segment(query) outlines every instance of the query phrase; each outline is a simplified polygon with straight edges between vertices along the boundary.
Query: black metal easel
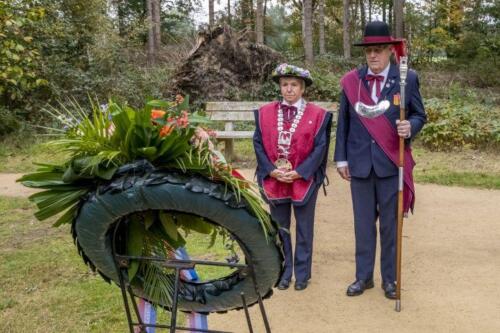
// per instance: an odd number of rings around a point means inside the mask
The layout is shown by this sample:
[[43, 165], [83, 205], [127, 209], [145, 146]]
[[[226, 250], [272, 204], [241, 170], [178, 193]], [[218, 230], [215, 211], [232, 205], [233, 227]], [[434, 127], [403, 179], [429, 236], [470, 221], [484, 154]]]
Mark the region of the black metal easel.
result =
[[[222, 262], [198, 260], [189, 260], [169, 259], [158, 257], [129, 256], [117, 254], [115, 241], [120, 222], [120, 220], [115, 227], [112, 240], [112, 246], [114, 258], [125, 309], [130, 331], [130, 333], [134, 333], [134, 327], [139, 327], [141, 333], [146, 333], [146, 328], [150, 327], [170, 329], [170, 333], [174, 333], [178, 330], [183, 331], [193, 331], [207, 333], [230, 333], [232, 332], [203, 329], [180, 327], [177, 326], [177, 312], [179, 292], [180, 271], [184, 270], [193, 269], [198, 265], [217, 266], [243, 269], [247, 269], [250, 274], [257, 296], [257, 300], [264, 324], [267, 333], [271, 333], [270, 327], [262, 299], [262, 297], [258, 290], [254, 271], [250, 256], [247, 255], [246, 250], [242, 247], [247, 259], [248, 264], [237, 264]], [[131, 260], [150, 261], [161, 262], [164, 267], [175, 269], [175, 274], [174, 291], [172, 297], [171, 317], [170, 325], [144, 323], [140, 315], [134, 293], [128, 280], [128, 268]], [[254, 333], [246, 301], [245, 294], [241, 292], [242, 305], [250, 333]], [[132, 318], [130, 301], [137, 320], [136, 322]]]

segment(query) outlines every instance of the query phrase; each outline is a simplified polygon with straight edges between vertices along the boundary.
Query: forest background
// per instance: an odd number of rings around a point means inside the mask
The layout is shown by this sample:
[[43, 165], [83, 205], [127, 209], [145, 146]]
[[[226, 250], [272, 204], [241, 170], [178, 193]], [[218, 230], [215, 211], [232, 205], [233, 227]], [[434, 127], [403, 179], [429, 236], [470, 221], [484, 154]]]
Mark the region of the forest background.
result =
[[[372, 20], [382, 20], [391, 24], [394, 36], [407, 38], [411, 67], [418, 71], [429, 121], [416, 142], [416, 146], [425, 149], [419, 153], [459, 151], [473, 159], [481, 155], [486, 162], [497, 156], [500, 146], [500, 37], [498, 33], [500, 13], [499, 1], [477, 0], [394, 0], [303, 0], [245, 0], [237, 1], [191, 0], [187, 1], [167, 0], [0, 0], [0, 141], [0, 160], [5, 161], [3, 171], [21, 170], [15, 157], [20, 152], [28, 156], [33, 143], [45, 140], [37, 126], [55, 126], [44, 109], [72, 99], [85, 106], [89, 103], [89, 96], [105, 103], [110, 98], [138, 106], [147, 98], [171, 99], [177, 93], [172, 88], [172, 78], [189, 56], [200, 35], [221, 26], [229, 27], [238, 35], [272, 48], [280, 53], [286, 61], [311, 69], [316, 85], [307, 93], [310, 100], [339, 101], [339, 79], [342, 74], [364, 62], [362, 50], [350, 45], [361, 38], [365, 24]], [[272, 100], [279, 96], [276, 88], [267, 77], [253, 88], [225, 95], [225, 100]], [[487, 171], [498, 182], [498, 160]], [[194, 103], [202, 109], [206, 100], [200, 98]]]

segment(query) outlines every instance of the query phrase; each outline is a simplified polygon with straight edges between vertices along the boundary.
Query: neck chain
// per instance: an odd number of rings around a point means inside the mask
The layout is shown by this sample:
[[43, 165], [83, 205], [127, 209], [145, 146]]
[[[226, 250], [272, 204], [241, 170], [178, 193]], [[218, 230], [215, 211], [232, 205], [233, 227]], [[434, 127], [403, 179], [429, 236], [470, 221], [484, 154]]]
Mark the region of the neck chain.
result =
[[275, 162], [275, 166], [279, 169], [288, 170], [286, 171], [292, 170], [292, 164], [288, 159], [289, 151], [293, 135], [297, 128], [304, 113], [306, 102], [302, 99], [299, 107], [294, 117], [293, 118], [292, 123], [288, 131], [284, 130], [284, 113], [280, 106], [277, 117], [278, 143], [278, 158]]

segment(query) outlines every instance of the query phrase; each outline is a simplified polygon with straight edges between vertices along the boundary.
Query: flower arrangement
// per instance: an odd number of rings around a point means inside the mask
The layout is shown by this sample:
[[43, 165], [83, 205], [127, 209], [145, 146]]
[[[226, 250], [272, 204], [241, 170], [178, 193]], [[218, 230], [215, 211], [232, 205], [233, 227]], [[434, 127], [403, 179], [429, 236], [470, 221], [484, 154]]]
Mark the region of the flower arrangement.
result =
[[286, 63], [282, 63], [275, 68], [272, 73], [272, 77], [275, 82], [279, 83], [279, 77], [296, 77], [300, 78], [304, 80], [308, 86], [312, 84], [313, 80], [310, 71], [297, 66], [288, 64]]
[[241, 198], [245, 200], [262, 223], [264, 230], [269, 231], [272, 227], [267, 214], [262, 207], [262, 203], [256, 187], [250, 182], [237, 175], [219, 152], [215, 150], [211, 140], [213, 131], [204, 127], [211, 121], [197, 113], [189, 113], [189, 98], [178, 95], [173, 102], [151, 100], [141, 109], [135, 110], [131, 107], [110, 101], [105, 108], [93, 102], [90, 115], [74, 101], [69, 108], [62, 106], [60, 110], [53, 108], [47, 110], [54, 118], [60, 121], [65, 129], [52, 129], [57, 138], [47, 143], [48, 146], [68, 153], [68, 159], [59, 165], [40, 163], [37, 172], [25, 175], [19, 181], [27, 186], [47, 190], [34, 194], [31, 198], [37, 205], [39, 210], [34, 214], [40, 221], [65, 211], [56, 222], [55, 226], [71, 222], [76, 212], [78, 202], [86, 193], [96, 188], [98, 184], [111, 179], [118, 168], [123, 165], [141, 159], [145, 159], [158, 168], [178, 169], [183, 172], [196, 173], [217, 181], [223, 182]]

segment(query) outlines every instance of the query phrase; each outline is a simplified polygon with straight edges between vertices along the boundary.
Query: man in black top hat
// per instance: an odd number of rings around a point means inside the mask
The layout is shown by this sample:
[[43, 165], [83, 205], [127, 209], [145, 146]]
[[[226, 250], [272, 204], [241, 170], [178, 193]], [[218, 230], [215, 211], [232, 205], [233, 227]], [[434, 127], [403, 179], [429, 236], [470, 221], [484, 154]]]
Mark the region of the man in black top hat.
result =
[[[356, 244], [356, 279], [347, 289], [347, 296], [355, 296], [374, 286], [373, 277], [377, 234], [376, 223], [378, 218], [381, 243], [381, 264], [382, 286], [386, 297], [392, 299], [396, 298], [396, 252], [398, 173], [397, 163], [391, 157], [393, 152], [389, 151], [384, 143], [388, 140], [399, 141], [399, 137], [406, 138], [407, 146], [425, 124], [426, 116], [420, 92], [417, 74], [409, 70], [405, 92], [406, 121], [399, 122], [399, 107], [400, 87], [399, 66], [390, 63], [391, 55], [395, 53], [396, 63], [404, 52], [404, 41], [392, 38], [387, 23], [377, 21], [366, 24], [363, 41], [353, 44], [364, 48], [367, 64], [345, 75], [342, 79], [342, 93], [338, 118], [334, 159], [340, 176], [344, 179], [350, 181], [354, 215], [354, 224]], [[387, 109], [383, 115], [369, 121], [357, 114], [354, 107], [358, 101], [374, 109], [381, 108], [383, 103]], [[409, 201], [408, 208], [412, 208], [413, 200]], [[414, 192], [410, 192], [410, 199], [414, 198]]]

